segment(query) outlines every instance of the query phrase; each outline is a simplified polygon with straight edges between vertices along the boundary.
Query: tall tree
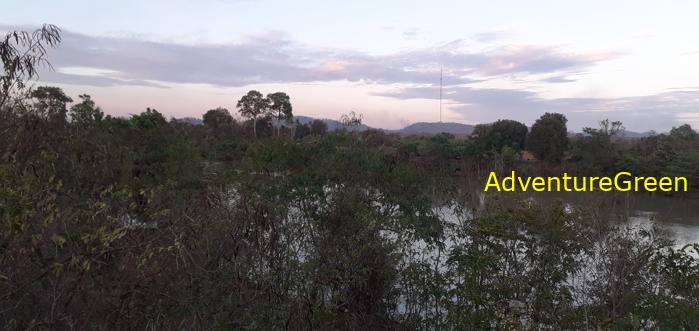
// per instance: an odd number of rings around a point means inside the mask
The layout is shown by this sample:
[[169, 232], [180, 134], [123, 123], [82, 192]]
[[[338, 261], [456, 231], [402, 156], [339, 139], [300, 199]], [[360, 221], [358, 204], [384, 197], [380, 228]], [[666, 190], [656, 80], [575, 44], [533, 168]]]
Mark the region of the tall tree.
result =
[[277, 135], [279, 135], [279, 131], [283, 122], [291, 123], [293, 116], [292, 109], [292, 105], [289, 97], [286, 93], [282, 92], [277, 92], [266, 95], [269, 102], [269, 110], [278, 121]]
[[245, 117], [253, 120], [253, 130], [255, 138], [257, 138], [257, 122], [260, 117], [269, 117], [269, 99], [265, 98], [261, 93], [255, 90], [251, 90], [237, 102], [237, 107], [241, 115]]
[[155, 109], [148, 108], [145, 112], [132, 116], [131, 121], [135, 127], [142, 129], [147, 130], [153, 129], [167, 124], [167, 121], [162, 114]]
[[534, 124], [527, 139], [527, 147], [540, 159], [552, 162], [560, 162], [568, 145], [567, 126], [566, 127], [567, 119], [563, 114], [555, 113], [544, 113]]
[[203, 116], [203, 122], [205, 126], [215, 131], [217, 131], [223, 128], [230, 128], [235, 121], [228, 110], [229, 109], [219, 107], [219, 108], [208, 110]]
[[351, 112], [347, 114], [343, 114], [340, 118], [339, 122], [342, 124], [345, 129], [349, 128], [352, 129], [358, 127], [362, 124], [362, 114], [358, 114], [353, 111], [351, 111]]
[[61, 122], [65, 120], [67, 111], [67, 103], [72, 102], [72, 99], [66, 95], [59, 87], [40, 86], [29, 94], [35, 100], [34, 107], [34, 111], [41, 117], [54, 121], [59, 121]]
[[491, 124], [479, 124], [474, 129], [473, 135], [480, 148], [485, 151], [493, 151], [500, 153], [504, 147], [509, 147], [516, 151], [521, 150], [525, 144], [528, 128], [522, 123], [512, 120], [499, 120]]
[[587, 127], [583, 128], [584, 135], [579, 135], [571, 143], [571, 159], [584, 166], [599, 173], [609, 173], [618, 171], [617, 163], [620, 158], [620, 151], [613, 139], [622, 135], [624, 128], [622, 122], [618, 121], [611, 122], [607, 119], [599, 121], [599, 127], [595, 128]]
[[673, 127], [670, 132], [670, 136], [676, 139], [689, 140], [695, 140], [699, 139], [699, 135], [689, 124], [685, 124], [678, 127]]
[[84, 94], [79, 96], [82, 101], [79, 103], [72, 106], [69, 113], [71, 120], [72, 124], [77, 126], [81, 128], [88, 127], [93, 124], [100, 121], [104, 118], [104, 114], [100, 108], [96, 106], [95, 102], [91, 99], [90, 95]]
[[587, 127], [583, 128], [583, 132], [591, 136], [596, 137], [604, 137], [607, 139], [611, 140], [611, 138], [623, 134], [625, 129], [621, 121], [615, 121], [611, 122], [607, 119], [606, 119], [599, 122], [599, 128], [595, 129], [596, 128]]

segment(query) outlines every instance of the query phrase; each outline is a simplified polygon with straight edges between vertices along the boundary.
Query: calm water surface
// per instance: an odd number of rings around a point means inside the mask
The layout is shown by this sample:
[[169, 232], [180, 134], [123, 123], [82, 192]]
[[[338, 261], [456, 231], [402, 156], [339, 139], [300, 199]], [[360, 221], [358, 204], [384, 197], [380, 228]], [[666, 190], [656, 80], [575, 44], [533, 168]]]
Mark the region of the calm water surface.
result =
[[[650, 227], [656, 225], [665, 230], [669, 231], [677, 246], [681, 247], [687, 244], [699, 243], [699, 199], [694, 199], [634, 193], [610, 193], [601, 196], [604, 202], [610, 205], [615, 215], [619, 216], [619, 219], [626, 219], [629, 224], [636, 226]], [[585, 194], [569, 193], [538, 193], [533, 196], [536, 200], [551, 201], [558, 199], [571, 205], [582, 204], [591, 196]]]

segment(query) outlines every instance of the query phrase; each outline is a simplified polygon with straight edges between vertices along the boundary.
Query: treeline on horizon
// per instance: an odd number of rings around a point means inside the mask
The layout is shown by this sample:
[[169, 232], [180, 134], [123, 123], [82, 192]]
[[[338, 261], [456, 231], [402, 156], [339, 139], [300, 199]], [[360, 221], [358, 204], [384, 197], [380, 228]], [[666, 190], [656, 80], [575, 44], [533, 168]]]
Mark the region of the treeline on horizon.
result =
[[[316, 119], [307, 123], [295, 122], [290, 98], [284, 91], [266, 95], [252, 89], [237, 102], [238, 111], [245, 121], [237, 121], [227, 109], [219, 107], [204, 112], [201, 125], [173, 118], [168, 121], [158, 110], [149, 108], [129, 118], [106, 116], [88, 94], [79, 95], [80, 102], [68, 107], [73, 100], [56, 87], [40, 86], [27, 93], [29, 103], [21, 105], [24, 119], [45, 120], [52, 129], [84, 126], [97, 124], [112, 132], [115, 127], [124, 130], [150, 129], [169, 126], [169, 134], [180, 135], [206, 159], [217, 161], [235, 161], [240, 159], [251, 145], [261, 140], [274, 139], [295, 142], [336, 134], [353, 132], [360, 137], [371, 137], [382, 141], [381, 149], [398, 153], [402, 158], [425, 161], [439, 158], [442, 163], [451, 163], [450, 175], [459, 176], [477, 175], [484, 169], [506, 171], [517, 169], [537, 175], [567, 172], [580, 175], [612, 175], [621, 171], [644, 177], [686, 177], [695, 189], [699, 183], [699, 134], [688, 124], [672, 128], [668, 134], [655, 134], [645, 137], [631, 139], [623, 137], [624, 127], [620, 121], [601, 120], [598, 128], [584, 128], [582, 133], [570, 137], [566, 125], [567, 119], [563, 114], [545, 113], [529, 128], [521, 122], [505, 119], [488, 124], [476, 125], [471, 136], [459, 137], [446, 133], [431, 135], [404, 135], [372, 129], [357, 133], [355, 128], [362, 124], [362, 116], [352, 112], [341, 117], [338, 132], [333, 132], [324, 121]], [[440, 155], [433, 155], [433, 145], [439, 145]]]
[[[11, 330], [28, 329], [338, 329], [433, 330], [530, 329], [697, 329], [699, 325], [699, 244], [677, 247], [661, 229], [629, 227], [611, 211], [609, 198], [592, 194], [584, 205], [536, 202], [517, 194], [489, 194], [485, 198], [467, 187], [482, 180], [486, 171], [516, 167], [538, 172], [575, 171], [601, 173], [623, 170], [646, 175], [697, 175], [697, 132], [684, 125], [666, 134], [635, 140], [617, 139], [622, 124], [606, 122], [578, 137], [568, 138], [563, 114], [544, 114], [531, 128], [509, 119], [477, 127], [472, 137], [457, 138], [447, 134], [405, 137], [376, 130], [352, 131], [362, 118], [351, 113], [341, 119], [345, 128], [330, 132], [322, 121], [294, 125], [291, 99], [282, 92], [265, 95], [253, 90], [237, 102], [238, 111], [249, 120], [238, 122], [222, 107], [205, 112], [202, 126], [166, 118], [153, 108], [125, 119], [106, 115], [88, 95], [80, 95], [75, 103], [57, 87], [27, 88], [45, 52], [31, 47], [58, 45], [61, 31], [48, 26], [41, 30], [0, 40], [0, 54], [3, 64], [0, 122], [0, 328]], [[519, 161], [523, 148], [534, 153], [541, 162]]]

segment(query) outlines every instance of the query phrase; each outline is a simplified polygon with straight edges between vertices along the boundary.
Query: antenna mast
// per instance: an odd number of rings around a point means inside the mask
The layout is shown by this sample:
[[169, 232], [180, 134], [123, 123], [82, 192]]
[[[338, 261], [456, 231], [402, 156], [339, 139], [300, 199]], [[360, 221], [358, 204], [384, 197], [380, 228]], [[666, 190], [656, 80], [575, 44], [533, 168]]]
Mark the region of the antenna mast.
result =
[[439, 121], [441, 124], [442, 120], [442, 98], [443, 80], [443, 70], [441, 65], [440, 67], [440, 89], [439, 102], [440, 100], [439, 107]]

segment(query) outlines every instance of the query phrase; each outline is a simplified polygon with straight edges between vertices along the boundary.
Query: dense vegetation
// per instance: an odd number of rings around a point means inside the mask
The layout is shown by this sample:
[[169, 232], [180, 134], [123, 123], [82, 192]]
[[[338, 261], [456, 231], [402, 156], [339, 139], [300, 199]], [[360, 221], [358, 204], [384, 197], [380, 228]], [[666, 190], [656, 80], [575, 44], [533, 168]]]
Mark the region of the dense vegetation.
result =
[[[537, 202], [514, 193], [482, 196], [476, 188], [490, 169], [602, 172], [623, 168], [646, 174], [682, 174], [697, 179], [699, 137], [688, 125], [673, 129], [670, 133], [632, 141], [617, 137], [622, 124], [603, 122], [600, 129], [587, 129], [585, 135], [568, 138], [562, 114], [546, 114], [529, 130], [519, 122], [503, 121], [477, 128], [475, 136], [459, 139], [445, 134], [421, 137], [402, 137], [375, 130], [356, 132], [350, 129], [362, 121], [354, 113], [343, 118], [346, 129], [330, 132], [321, 121], [294, 125], [290, 98], [283, 93], [263, 94], [252, 90], [236, 104], [245, 121], [235, 120], [226, 109], [216, 108], [203, 114], [204, 126], [168, 119], [152, 108], [126, 119], [106, 115], [87, 94], [75, 102], [56, 87], [19, 88], [13, 83], [3, 89], [0, 120], [0, 327], [4, 329], [406, 329], [697, 329], [699, 325], [699, 244], [678, 249], [656, 229], [629, 228], [608, 210], [609, 197], [591, 194], [588, 204], [576, 206]], [[18, 68], [10, 64], [23, 53], [5, 52], [3, 79]], [[518, 152], [526, 146], [545, 162], [518, 162]], [[25, 36], [41, 43], [54, 35], [39, 34]], [[18, 45], [7, 39], [0, 50]]]

